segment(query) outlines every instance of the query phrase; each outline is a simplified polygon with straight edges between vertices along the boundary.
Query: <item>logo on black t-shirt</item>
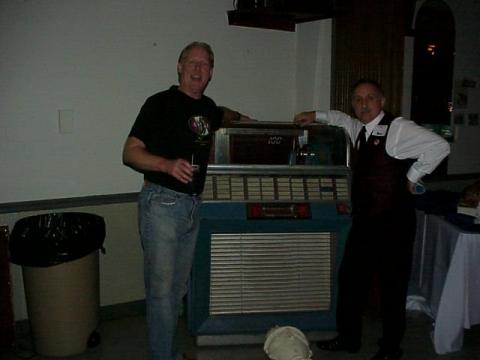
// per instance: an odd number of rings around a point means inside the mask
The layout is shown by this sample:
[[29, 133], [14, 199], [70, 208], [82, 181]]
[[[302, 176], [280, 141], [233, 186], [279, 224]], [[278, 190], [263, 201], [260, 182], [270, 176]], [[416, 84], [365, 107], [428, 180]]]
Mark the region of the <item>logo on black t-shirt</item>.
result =
[[189, 118], [189, 125], [190, 129], [193, 133], [197, 134], [199, 139], [209, 135], [210, 133], [210, 122], [208, 118], [204, 116], [193, 116]]

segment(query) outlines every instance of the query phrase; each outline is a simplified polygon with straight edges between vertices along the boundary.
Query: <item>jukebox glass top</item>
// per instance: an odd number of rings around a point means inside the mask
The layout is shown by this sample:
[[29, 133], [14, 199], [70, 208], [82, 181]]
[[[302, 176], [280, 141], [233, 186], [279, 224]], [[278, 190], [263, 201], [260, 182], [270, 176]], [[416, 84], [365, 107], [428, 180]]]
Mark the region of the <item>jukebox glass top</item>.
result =
[[302, 128], [290, 123], [256, 122], [238, 124], [220, 129], [215, 135], [214, 158], [213, 164], [222, 165], [232, 164], [271, 165], [323, 165], [328, 166], [347, 165], [348, 161], [347, 157], [349, 143], [344, 131], [337, 127], [317, 124]]

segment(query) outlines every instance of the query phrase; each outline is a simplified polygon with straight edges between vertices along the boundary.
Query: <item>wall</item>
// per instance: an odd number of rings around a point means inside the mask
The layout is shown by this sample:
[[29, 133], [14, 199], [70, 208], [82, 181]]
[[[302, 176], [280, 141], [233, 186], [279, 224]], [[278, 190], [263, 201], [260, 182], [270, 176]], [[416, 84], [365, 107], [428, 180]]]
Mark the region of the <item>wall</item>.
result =
[[[146, 97], [177, 82], [176, 65], [178, 55], [183, 46], [196, 39], [212, 44], [216, 57], [214, 76], [206, 92], [218, 103], [235, 108], [259, 120], [272, 121], [291, 121], [295, 112], [305, 108], [328, 107], [330, 96], [330, 52], [331, 20], [300, 24], [296, 33], [252, 28], [228, 26], [226, 11], [233, 9], [231, 0], [205, 0], [198, 2], [183, 0], [160, 1], [68, 0], [1, 0], [0, 5], [0, 41], [2, 52], [0, 59], [0, 168], [8, 169], [0, 179], [0, 205], [17, 202], [137, 192], [141, 183], [141, 176], [121, 164], [121, 150], [127, 134], [139, 109]], [[142, 259], [136, 226], [136, 206], [132, 201], [126, 203], [22, 212], [5, 210], [0, 215], [0, 224], [13, 228], [16, 221], [23, 217], [49, 211], [85, 211], [102, 215], [107, 223], [106, 255], [100, 256], [101, 306], [110, 305], [143, 299]], [[21, 267], [11, 264], [15, 320], [27, 319]], [[60, 130], [58, 112], [68, 110]]]
[[[134, 192], [138, 190], [140, 176], [126, 168], [120, 163], [120, 153], [126, 134], [146, 97], [176, 82], [175, 66], [179, 50], [187, 43], [195, 39], [211, 42], [216, 54], [215, 77], [206, 92], [218, 102], [240, 110], [257, 119], [269, 121], [289, 121], [297, 110], [330, 107], [330, 80], [331, 20], [301, 24], [295, 33], [262, 29], [228, 26], [226, 11], [233, 9], [231, 0], [207, 0], [197, 3], [185, 0], [173, 1], [122, 1], [2, 0], [0, 4], [0, 41], [2, 52], [0, 60], [0, 167], [8, 170], [8, 176], [0, 176], [0, 203]], [[472, 80], [475, 86], [468, 89], [468, 106], [455, 109], [454, 118], [459, 112], [466, 119], [463, 125], [455, 125], [455, 140], [449, 162], [449, 174], [480, 172], [479, 145], [480, 126], [469, 126], [468, 116], [480, 113], [480, 40], [478, 36], [480, 4], [477, 0], [448, 0], [456, 21], [455, 81]], [[64, 114], [62, 125], [59, 125], [59, 114]]]
[[[454, 72], [454, 109], [452, 121], [455, 136], [449, 161], [448, 174], [480, 173], [480, 131], [480, 39], [478, 35], [480, 28], [480, 2], [476, 0], [445, 0], [454, 13], [456, 25], [456, 42]], [[467, 104], [461, 105], [456, 99], [458, 92], [466, 93], [468, 99]], [[470, 87], [460, 86], [465, 80], [475, 83]], [[455, 125], [457, 116], [463, 117], [463, 124]], [[470, 119], [471, 115], [477, 118], [474, 126]]]
[[[183, 0], [160, 1], [70, 0], [1, 0], [0, 5], [0, 41], [2, 53], [0, 61], [0, 168], [8, 170], [8, 176], [0, 177], [0, 203], [134, 192], [138, 190], [140, 176], [121, 165], [120, 153], [127, 134], [146, 97], [177, 82], [176, 65], [179, 52], [190, 41], [199, 40], [211, 43], [216, 55], [214, 77], [206, 93], [218, 103], [237, 109], [257, 119], [268, 121], [290, 121], [294, 113], [297, 33], [262, 29], [228, 26], [226, 12], [233, 7], [231, 0], [205, 0], [198, 2]], [[62, 113], [62, 125], [58, 124]]]
[[[187, 43], [196, 39], [210, 42], [216, 53], [215, 75], [206, 93], [219, 103], [233, 107], [261, 120], [290, 121], [296, 111], [316, 108], [325, 109], [330, 105], [331, 19], [297, 25], [296, 33], [228, 26], [225, 12], [233, 7], [230, 0], [204, 0], [198, 3], [186, 0], [157, 1], [109, 0], [1, 0], [0, 5], [0, 41], [2, 52], [0, 60], [0, 165], [2, 172], [0, 179], [0, 204], [17, 201], [136, 192], [141, 184], [141, 177], [121, 164], [120, 155], [124, 140], [139, 108], [147, 96], [176, 82], [175, 67], [179, 50]], [[136, 208], [133, 202], [91, 206], [73, 209], [96, 213], [104, 217], [107, 223], [106, 254], [101, 256], [101, 305], [110, 305], [143, 299], [141, 252], [136, 231]], [[468, 77], [479, 78], [479, 53], [477, 23], [479, 4], [474, 0], [464, 0], [465, 11], [458, 1], [450, 0], [457, 22], [456, 78]], [[479, 137], [467, 126], [464, 133], [459, 133], [450, 164], [453, 173], [477, 171]], [[12, 264], [12, 275], [15, 318], [21, 320], [27, 318], [20, 267]], [[73, 110], [73, 132], [59, 133], [58, 110]], [[7, 212], [0, 215], [0, 224], [12, 227], [19, 218], [40, 212]], [[470, 96], [472, 109], [479, 104], [478, 84]], [[459, 191], [464, 187], [447, 182], [440, 186]], [[464, 136], [473, 136], [470, 141], [464, 142]], [[72, 210], [67, 208], [54, 211]]]
[[331, 101], [330, 96], [331, 70], [332, 65], [331, 52], [331, 37], [332, 19], [305, 23], [297, 26], [296, 58], [295, 109], [294, 113], [307, 110], [322, 109], [329, 109]]

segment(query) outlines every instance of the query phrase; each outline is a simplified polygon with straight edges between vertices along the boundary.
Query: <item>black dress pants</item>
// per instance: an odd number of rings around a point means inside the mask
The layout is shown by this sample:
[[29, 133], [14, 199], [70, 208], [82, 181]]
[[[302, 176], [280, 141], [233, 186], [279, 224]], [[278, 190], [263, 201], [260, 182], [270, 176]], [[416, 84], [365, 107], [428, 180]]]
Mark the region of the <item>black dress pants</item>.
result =
[[379, 343], [381, 349], [394, 351], [398, 349], [405, 333], [406, 313], [406, 299], [411, 266], [413, 246], [415, 235], [415, 213], [413, 209], [407, 213], [387, 215], [383, 214], [373, 217], [354, 216], [352, 226], [347, 240], [343, 258], [339, 269], [337, 311], [337, 329], [341, 338], [349, 344], [356, 345], [361, 343], [362, 331], [362, 314], [375, 275], [379, 278], [380, 312], [383, 324], [383, 333]]

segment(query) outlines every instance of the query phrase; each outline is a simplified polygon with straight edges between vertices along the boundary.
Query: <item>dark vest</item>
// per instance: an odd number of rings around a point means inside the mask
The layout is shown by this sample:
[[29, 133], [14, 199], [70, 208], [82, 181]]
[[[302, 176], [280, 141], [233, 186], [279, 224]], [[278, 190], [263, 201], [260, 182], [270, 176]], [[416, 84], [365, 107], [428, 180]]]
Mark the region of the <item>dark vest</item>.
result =
[[373, 135], [375, 131], [371, 134], [366, 143], [362, 148], [358, 150], [354, 149], [352, 155], [352, 167], [353, 171], [352, 188], [352, 205], [353, 215], [368, 216], [400, 216], [406, 212], [414, 210], [413, 196], [408, 192], [406, 174], [412, 162], [411, 160], [398, 160], [388, 155], [385, 148], [387, 137], [393, 117], [387, 113], [378, 124], [387, 126], [384, 136]]

